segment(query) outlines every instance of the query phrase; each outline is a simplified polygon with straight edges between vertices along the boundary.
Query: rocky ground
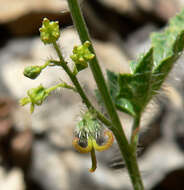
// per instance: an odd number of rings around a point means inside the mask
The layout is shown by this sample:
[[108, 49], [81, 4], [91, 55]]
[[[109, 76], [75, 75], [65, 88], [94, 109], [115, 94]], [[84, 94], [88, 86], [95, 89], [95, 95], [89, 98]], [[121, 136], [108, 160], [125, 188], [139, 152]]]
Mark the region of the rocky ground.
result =
[[[55, 53], [52, 47], [43, 45], [40, 40], [38, 31], [42, 18], [46, 16], [51, 19], [58, 19], [61, 24], [61, 36], [60, 43], [64, 55], [68, 60], [73, 46], [80, 43], [76, 32], [72, 26], [72, 22], [65, 0], [36, 0], [30, 1], [0, 0], [0, 5], [2, 9], [0, 13], [0, 132], [0, 190], [90, 190], [131, 190], [132, 188], [124, 165], [115, 142], [112, 148], [102, 153], [97, 154], [98, 162], [98, 170], [93, 174], [89, 173], [90, 161], [89, 155], [82, 155], [73, 150], [72, 143], [73, 131], [80, 115], [80, 111], [85, 109], [77, 95], [72, 92], [63, 90], [53, 93], [41, 107], [37, 107], [34, 114], [30, 115], [28, 106], [22, 108], [18, 104], [18, 100], [26, 95], [27, 90], [40, 84], [48, 87], [62, 80], [71, 83], [64, 71], [56, 68], [46, 69], [36, 81], [32, 81], [21, 75], [25, 66], [43, 64], [47, 58], [54, 57]], [[104, 74], [106, 68], [120, 72], [129, 72], [129, 61], [135, 58], [137, 54], [145, 51], [149, 46], [149, 36], [151, 32], [162, 30], [170, 17], [176, 14], [184, 5], [184, 1], [180, 0], [126, 0], [122, 1], [118, 0], [82, 0], [80, 1]], [[183, 84], [184, 78], [183, 56], [175, 66], [158, 97], [148, 106], [141, 124], [142, 129], [140, 139], [139, 162], [146, 189], [153, 190], [181, 190], [183, 186], [184, 170], [184, 88]], [[85, 71], [80, 73], [79, 78], [91, 100], [96, 102], [94, 93], [95, 85], [90, 70]], [[128, 136], [131, 120], [127, 115], [121, 114], [121, 120]]]

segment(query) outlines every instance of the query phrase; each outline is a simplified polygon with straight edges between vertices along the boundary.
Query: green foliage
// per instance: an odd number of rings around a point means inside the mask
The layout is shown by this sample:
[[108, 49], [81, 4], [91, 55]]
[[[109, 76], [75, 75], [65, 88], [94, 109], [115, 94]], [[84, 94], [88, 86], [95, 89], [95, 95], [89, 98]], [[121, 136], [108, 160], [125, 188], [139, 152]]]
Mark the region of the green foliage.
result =
[[51, 44], [57, 41], [60, 36], [60, 33], [58, 21], [49, 21], [49, 19], [45, 18], [44, 18], [42, 23], [42, 27], [38, 30], [40, 30], [40, 34], [41, 40], [42, 40], [44, 44]]
[[77, 46], [74, 47], [73, 51], [73, 55], [70, 56], [73, 61], [74, 61], [75, 65], [73, 73], [76, 75], [78, 72], [88, 67], [88, 66], [87, 62], [92, 59], [93, 59], [95, 55], [92, 53], [91, 53], [89, 49], [88, 49], [90, 45], [90, 42], [88, 41], [87, 40], [84, 44]]
[[160, 88], [165, 79], [183, 50], [184, 46], [184, 10], [171, 20], [168, 28], [164, 32], [160, 33], [153, 33], [151, 39], [152, 39], [151, 46], [150, 50], [145, 54], [141, 54], [137, 60], [131, 62], [130, 66], [132, 73], [130, 74], [119, 74], [107, 71], [108, 85], [110, 92], [112, 98], [116, 106], [119, 110], [127, 113], [135, 117], [139, 116], [143, 111], [148, 103], [151, 99], [157, 92]]

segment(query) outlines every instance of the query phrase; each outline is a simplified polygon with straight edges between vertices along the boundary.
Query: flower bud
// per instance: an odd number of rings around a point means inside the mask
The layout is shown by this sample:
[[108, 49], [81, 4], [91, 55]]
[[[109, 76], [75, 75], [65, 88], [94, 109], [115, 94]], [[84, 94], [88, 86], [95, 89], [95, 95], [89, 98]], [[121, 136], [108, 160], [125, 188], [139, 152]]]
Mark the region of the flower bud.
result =
[[40, 72], [41, 74], [42, 68], [39, 66], [29, 66], [25, 68], [23, 73], [24, 75], [25, 76], [31, 79], [33, 79], [37, 78], [38, 75], [39, 77]]
[[58, 21], [49, 21], [49, 19], [45, 18], [44, 18], [42, 23], [42, 27], [39, 29], [40, 33], [41, 40], [42, 40], [44, 44], [48, 44], [55, 43], [58, 39], [60, 37], [60, 33]]
[[75, 46], [73, 50], [73, 55], [70, 56], [73, 61], [74, 61], [77, 72], [78, 72], [88, 67], [87, 63], [88, 61], [94, 58], [95, 55], [92, 53], [91, 53], [89, 49], [90, 43], [89, 41], [86, 41], [83, 45]]

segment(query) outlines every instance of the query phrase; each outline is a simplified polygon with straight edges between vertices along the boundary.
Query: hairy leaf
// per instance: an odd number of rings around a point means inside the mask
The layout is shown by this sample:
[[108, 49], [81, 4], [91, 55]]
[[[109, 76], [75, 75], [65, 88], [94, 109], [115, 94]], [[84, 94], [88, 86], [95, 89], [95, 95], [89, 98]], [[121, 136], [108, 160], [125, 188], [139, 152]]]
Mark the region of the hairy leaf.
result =
[[[135, 115], [140, 113], [144, 108], [149, 100], [151, 92], [152, 71], [153, 65], [153, 58], [152, 60], [153, 54], [153, 49], [150, 49], [145, 55], [140, 58], [134, 69], [132, 74], [119, 74], [118, 78], [119, 92], [118, 96], [116, 98], [116, 102], [117, 108], [123, 111], [123, 109], [127, 109], [126, 113], [127, 112], [129, 111], [131, 115], [135, 116]], [[127, 104], [122, 104], [122, 106], [121, 107], [120, 102], [124, 102]], [[124, 101], [121, 100], [123, 99]]]
[[130, 74], [119, 74], [108, 71], [107, 74], [108, 82], [108, 86], [113, 100], [117, 108], [118, 109], [131, 115], [134, 116], [141, 114], [144, 109], [153, 96], [157, 93], [165, 79], [169, 73], [177, 59], [179, 58], [184, 47], [184, 10], [171, 20], [168, 27], [161, 33], [156, 33], [152, 34], [151, 39], [151, 47], [148, 52], [139, 56], [137, 60], [131, 62], [130, 66], [132, 73]]

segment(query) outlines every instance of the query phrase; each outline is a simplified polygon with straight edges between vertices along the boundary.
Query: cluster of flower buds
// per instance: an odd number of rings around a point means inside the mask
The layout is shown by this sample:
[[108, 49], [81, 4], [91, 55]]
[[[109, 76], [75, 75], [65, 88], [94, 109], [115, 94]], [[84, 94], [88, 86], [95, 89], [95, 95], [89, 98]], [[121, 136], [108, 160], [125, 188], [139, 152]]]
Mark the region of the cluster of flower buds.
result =
[[42, 40], [44, 44], [51, 44], [56, 42], [60, 36], [59, 23], [58, 21], [50, 21], [49, 19], [45, 18], [44, 18], [42, 23], [42, 27], [38, 30], [40, 30], [40, 34], [41, 40]]
[[73, 51], [73, 55], [70, 56], [73, 61], [75, 64], [74, 70], [74, 74], [76, 74], [80, 71], [88, 67], [87, 61], [92, 60], [95, 56], [89, 49], [89, 48], [91, 44], [89, 41], [86, 41], [84, 44], [77, 46], [74, 47]]
[[[81, 153], [87, 153], [91, 152], [92, 165], [91, 169], [89, 169], [90, 172], [94, 172], [97, 166], [95, 153], [95, 149], [97, 151], [103, 151], [107, 149], [112, 145], [114, 140], [112, 132], [108, 130], [104, 129], [104, 128], [101, 124], [96, 118], [90, 111], [87, 111], [83, 116], [81, 120], [77, 125], [76, 128], [75, 132], [75, 136], [73, 140], [73, 145], [76, 150]], [[107, 136], [107, 140], [106, 138]]]

